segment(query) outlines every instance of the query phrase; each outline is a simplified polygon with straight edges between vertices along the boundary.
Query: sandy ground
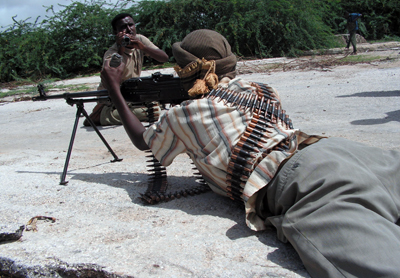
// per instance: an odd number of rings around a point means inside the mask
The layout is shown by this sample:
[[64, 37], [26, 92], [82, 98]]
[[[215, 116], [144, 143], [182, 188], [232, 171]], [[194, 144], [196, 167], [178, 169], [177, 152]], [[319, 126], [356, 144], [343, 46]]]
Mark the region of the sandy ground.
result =
[[[0, 276], [27, 277], [266, 277], [309, 277], [299, 258], [291, 246], [278, 241], [273, 230], [253, 232], [246, 226], [242, 209], [230, 201], [211, 192], [152, 206], [143, 205], [137, 197], [147, 189], [146, 155], [133, 147], [121, 126], [99, 128], [116, 154], [124, 161], [111, 163], [112, 156], [92, 129], [79, 124], [67, 176], [68, 185], [59, 185], [77, 108], [67, 105], [63, 99], [41, 102], [22, 101], [0, 103], [0, 125], [2, 132], [0, 139], [0, 233], [14, 231], [36, 216], [54, 217], [56, 222], [37, 220], [37, 232], [25, 230], [18, 241], [0, 242]], [[383, 61], [375, 63], [301, 70], [257, 72], [260, 64], [280, 62], [294, 64], [290, 59], [266, 60], [245, 64], [248, 73], [240, 75], [245, 79], [267, 83], [280, 91], [283, 105], [296, 127], [310, 134], [343, 137], [386, 149], [400, 150], [400, 79], [399, 48], [391, 47], [382, 50]], [[181, 154], [168, 169], [171, 190], [195, 185], [188, 158]], [[77, 82], [98, 85], [98, 77], [62, 81], [68, 83]], [[91, 111], [93, 104], [86, 104], [87, 111]]]

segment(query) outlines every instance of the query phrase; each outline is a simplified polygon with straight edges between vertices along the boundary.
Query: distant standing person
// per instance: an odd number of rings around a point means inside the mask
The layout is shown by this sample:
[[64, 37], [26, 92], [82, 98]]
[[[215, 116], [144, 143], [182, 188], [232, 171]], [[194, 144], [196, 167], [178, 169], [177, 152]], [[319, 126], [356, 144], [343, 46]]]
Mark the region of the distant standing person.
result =
[[[121, 55], [125, 66], [122, 76], [122, 82], [128, 79], [140, 76], [143, 64], [144, 56], [148, 56], [162, 63], [167, 62], [169, 58], [167, 54], [156, 46], [146, 37], [140, 34], [137, 34], [135, 24], [132, 15], [126, 13], [122, 13], [115, 16], [111, 23], [115, 37], [116, 35], [116, 42], [108, 49], [103, 58], [103, 66], [115, 52]], [[100, 125], [104, 126], [109, 125], [122, 125], [119, 115], [114, 105], [106, 105], [102, 103], [98, 103], [94, 108], [90, 116], [96, 125]], [[147, 118], [144, 107], [134, 107], [129, 104], [131, 111], [142, 121], [148, 120]], [[124, 36], [130, 37], [130, 41], [129, 45], [123, 45]], [[104, 88], [101, 81], [97, 89], [102, 91]], [[90, 126], [89, 122], [85, 119], [84, 124], [86, 126]]]
[[349, 32], [349, 39], [347, 43], [346, 49], [349, 50], [350, 44], [351, 43], [353, 47], [353, 51], [352, 55], [357, 55], [356, 38], [356, 34], [358, 29], [359, 31], [358, 21], [357, 21], [362, 15], [363, 14], [355, 13], [350, 13], [346, 12], [345, 15], [346, 20], [347, 18], [347, 28]]

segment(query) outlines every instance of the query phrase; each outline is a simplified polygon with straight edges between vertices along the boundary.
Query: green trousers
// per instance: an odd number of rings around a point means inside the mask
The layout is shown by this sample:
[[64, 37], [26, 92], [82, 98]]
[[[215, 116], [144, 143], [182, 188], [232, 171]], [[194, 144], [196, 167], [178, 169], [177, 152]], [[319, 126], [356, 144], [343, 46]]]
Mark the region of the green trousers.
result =
[[399, 225], [400, 209], [400, 152], [387, 151], [339, 138], [324, 139], [296, 153], [282, 168], [265, 189], [264, 205], [268, 207], [270, 216], [265, 221], [276, 227], [279, 240], [289, 241], [297, 251], [311, 277], [400, 277], [400, 229]]
[[353, 53], [356, 53], [357, 52], [356, 41], [356, 33], [357, 31], [355, 30], [353, 30], [349, 32], [349, 38], [346, 48], [349, 48], [350, 44], [351, 43], [353, 47]]
[[[104, 106], [102, 109], [100, 116], [100, 123], [102, 126], [115, 125], [122, 125], [119, 114], [116, 108], [112, 105], [110, 106]], [[129, 107], [132, 112], [141, 122], [145, 122], [149, 121], [148, 115], [146, 107], [141, 107], [135, 106], [128, 104]], [[161, 109], [159, 105], [155, 105], [154, 108], [156, 112], [155, 113], [155, 120], [157, 120], [160, 113], [160, 109]]]

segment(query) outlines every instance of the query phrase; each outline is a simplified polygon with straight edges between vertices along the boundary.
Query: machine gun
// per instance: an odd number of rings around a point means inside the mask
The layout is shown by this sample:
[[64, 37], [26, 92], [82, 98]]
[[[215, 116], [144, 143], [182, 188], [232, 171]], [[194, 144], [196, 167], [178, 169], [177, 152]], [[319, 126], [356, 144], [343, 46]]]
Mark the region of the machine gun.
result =
[[[126, 101], [135, 104], [142, 105], [151, 102], [156, 101], [162, 104], [170, 104], [174, 105], [179, 104], [183, 101], [191, 99], [181, 85], [179, 77], [175, 77], [171, 74], [161, 74], [159, 71], [150, 76], [144, 77], [132, 78], [125, 81], [120, 85], [121, 92]], [[50, 99], [57, 99], [64, 98], [68, 104], [73, 105], [78, 101], [86, 102], [111, 101], [106, 90], [72, 93], [67, 93], [56, 95], [46, 95], [43, 85], [39, 84], [38, 86], [39, 96], [33, 97], [32, 101], [42, 101]]]
[[[175, 77], [171, 74], [162, 74], [158, 72], [150, 76], [137, 78], [128, 79], [121, 84], [121, 92], [126, 101], [137, 105], [146, 106], [148, 110], [149, 123], [154, 122], [154, 113], [151, 112], [153, 104], [155, 101], [161, 104], [169, 104], [173, 105], [180, 104], [182, 101], [190, 99], [186, 91], [182, 88], [179, 77]], [[76, 116], [72, 133], [61, 179], [60, 184], [64, 185], [68, 183], [65, 179], [75, 137], [79, 119], [83, 115], [88, 121], [115, 159], [110, 162], [121, 161], [111, 148], [84, 108], [84, 103], [91, 102], [105, 102], [111, 104], [111, 99], [109, 98], [107, 90], [92, 91], [88, 92], [68, 93], [53, 95], [46, 95], [43, 85], [39, 84], [38, 87], [39, 95], [31, 99], [34, 101], [43, 101], [51, 99], [65, 99], [70, 106], [76, 105], [77, 109]]]

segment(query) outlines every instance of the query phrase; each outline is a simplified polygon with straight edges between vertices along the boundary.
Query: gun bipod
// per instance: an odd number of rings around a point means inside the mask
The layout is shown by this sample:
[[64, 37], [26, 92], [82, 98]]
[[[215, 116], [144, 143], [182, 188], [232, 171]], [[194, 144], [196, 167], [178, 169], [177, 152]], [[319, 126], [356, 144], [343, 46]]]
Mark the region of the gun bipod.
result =
[[79, 121], [79, 117], [80, 118], [82, 114], [88, 121], [102, 141], [107, 148], [113, 156], [114, 160], [109, 161], [112, 162], [118, 162], [123, 160], [118, 157], [109, 145], [97, 127], [89, 116], [84, 108], [84, 102], [87, 102], [87, 100], [79, 99], [67, 99], [67, 103], [71, 105], [71, 106], [75, 104], [77, 108], [76, 116], [72, 132], [70, 141], [66, 158], [62, 175], [61, 174], [60, 185], [65, 185], [69, 182], [65, 180], [70, 159], [74, 142]]

